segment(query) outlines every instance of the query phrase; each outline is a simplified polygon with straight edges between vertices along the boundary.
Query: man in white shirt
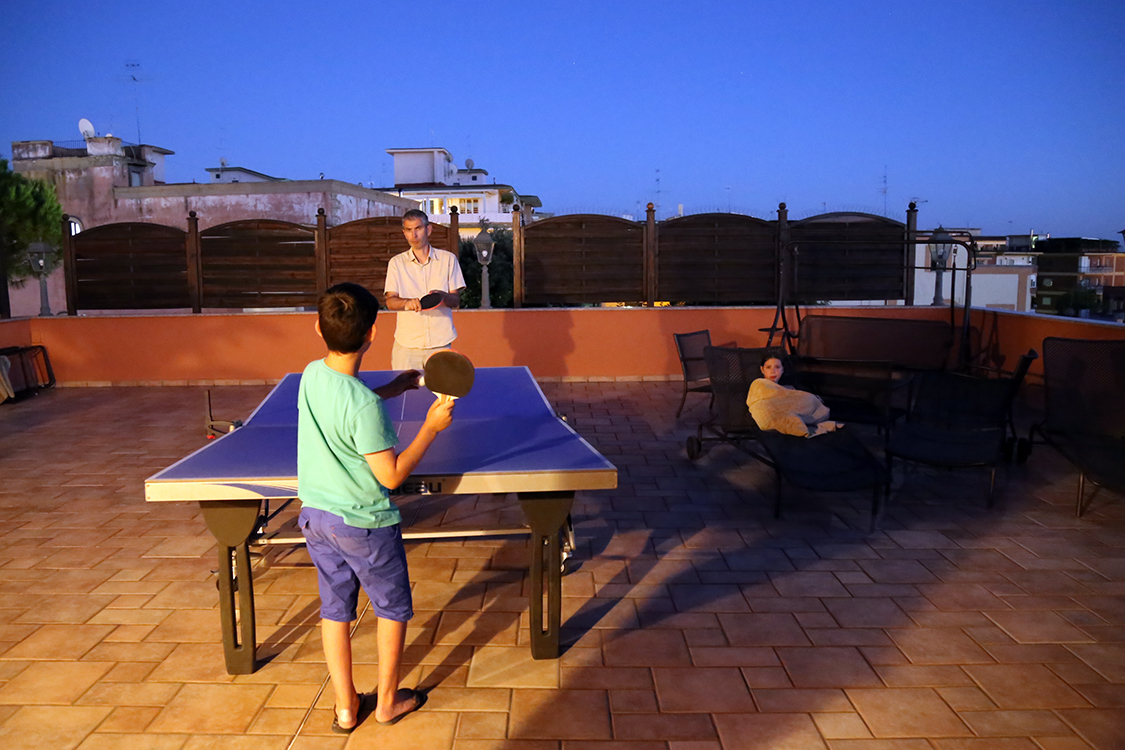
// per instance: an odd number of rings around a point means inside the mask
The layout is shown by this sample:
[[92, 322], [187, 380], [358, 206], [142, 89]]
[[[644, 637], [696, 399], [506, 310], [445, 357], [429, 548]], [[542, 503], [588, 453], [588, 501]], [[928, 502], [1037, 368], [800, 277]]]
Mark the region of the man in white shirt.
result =
[[[392, 258], [388, 265], [384, 293], [386, 308], [397, 313], [395, 337], [392, 352], [392, 370], [423, 369], [426, 358], [435, 351], [449, 348], [457, 334], [452, 319], [452, 310], [460, 307], [460, 291], [466, 286], [456, 254], [429, 246], [429, 239], [432, 229], [425, 212], [413, 208], [403, 215], [402, 227], [410, 249]], [[421, 298], [429, 293], [441, 294], [441, 303], [432, 309], [422, 310]]]

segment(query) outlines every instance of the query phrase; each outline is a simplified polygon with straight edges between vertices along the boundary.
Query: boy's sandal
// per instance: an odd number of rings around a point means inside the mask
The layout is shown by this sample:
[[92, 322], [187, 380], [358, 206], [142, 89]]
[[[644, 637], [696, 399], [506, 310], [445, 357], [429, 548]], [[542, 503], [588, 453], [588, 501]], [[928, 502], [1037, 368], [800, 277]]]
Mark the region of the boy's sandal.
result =
[[356, 713], [356, 723], [348, 728], [340, 725], [337, 711], [335, 705], [333, 708], [333, 719], [331, 729], [334, 733], [341, 734], [351, 734], [361, 724], [364, 717], [364, 707], [368, 696], [364, 694], [360, 693], [358, 697]]

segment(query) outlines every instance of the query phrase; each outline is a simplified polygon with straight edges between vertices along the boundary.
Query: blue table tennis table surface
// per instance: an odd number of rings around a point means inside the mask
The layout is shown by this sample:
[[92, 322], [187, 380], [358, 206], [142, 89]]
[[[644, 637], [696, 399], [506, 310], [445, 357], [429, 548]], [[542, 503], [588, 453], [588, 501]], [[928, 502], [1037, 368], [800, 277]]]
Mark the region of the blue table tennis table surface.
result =
[[[425, 485], [426, 491], [439, 493], [542, 492], [616, 488], [617, 469], [557, 415], [526, 367], [477, 368], [473, 390], [455, 404], [453, 423], [437, 438], [405, 485]], [[241, 426], [146, 480], [145, 489], [147, 501], [201, 501], [292, 498], [297, 496], [297, 395], [301, 374], [288, 374]], [[435, 396], [424, 387], [385, 402], [399, 438], [398, 450], [404, 449], [416, 435]], [[388, 383], [397, 372], [362, 371], [359, 378], [372, 387]]]

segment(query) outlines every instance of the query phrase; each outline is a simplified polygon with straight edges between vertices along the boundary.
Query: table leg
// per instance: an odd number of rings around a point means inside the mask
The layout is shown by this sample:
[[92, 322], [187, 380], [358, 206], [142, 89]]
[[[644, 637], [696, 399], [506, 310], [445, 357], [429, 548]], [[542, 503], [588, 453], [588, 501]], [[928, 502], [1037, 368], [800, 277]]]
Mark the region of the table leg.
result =
[[531, 650], [533, 659], [556, 659], [559, 655], [561, 620], [561, 571], [560, 532], [573, 506], [574, 492], [548, 492], [544, 493], [518, 493], [520, 503], [532, 532], [530, 570], [531, 579], [530, 602]]
[[[200, 503], [205, 522], [218, 542], [219, 567], [218, 572], [219, 601], [223, 645], [227, 671], [231, 674], [250, 674], [256, 670], [256, 636], [252, 573], [249, 556], [248, 539], [255, 529], [259, 520], [260, 501], [255, 500], [239, 501], [209, 501]], [[237, 589], [237, 608], [234, 596]]]

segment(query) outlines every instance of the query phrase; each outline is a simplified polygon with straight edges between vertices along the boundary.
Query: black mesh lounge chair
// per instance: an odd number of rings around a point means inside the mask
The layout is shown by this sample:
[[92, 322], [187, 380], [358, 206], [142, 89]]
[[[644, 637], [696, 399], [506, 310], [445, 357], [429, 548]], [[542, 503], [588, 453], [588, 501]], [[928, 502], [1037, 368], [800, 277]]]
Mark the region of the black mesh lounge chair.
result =
[[1033, 427], [1029, 439], [1029, 448], [1036, 435], [1060, 452], [1079, 472], [1075, 515], [1081, 516], [1088, 501], [1085, 497], [1085, 482], [1125, 493], [1125, 340], [1086, 340], [1049, 337], [1044, 340], [1045, 419]]
[[916, 394], [906, 422], [895, 430], [886, 447], [887, 467], [890, 472], [894, 458], [948, 469], [982, 467], [991, 469], [987, 501], [988, 508], [993, 504], [996, 466], [1004, 460], [1010, 441], [1006, 439], [1011, 419], [1012, 403], [1030, 364], [1039, 355], [1033, 350], [1023, 355], [1013, 376], [986, 379], [950, 372], [927, 372], [919, 374]]
[[679, 334], [673, 334], [684, 378], [682, 398], [676, 413], [676, 419], [680, 416], [689, 393], [704, 393], [711, 394], [712, 390], [703, 353], [704, 348], [712, 345], [708, 329], [694, 332]]
[[870, 530], [875, 529], [880, 508], [879, 495], [889, 487], [889, 470], [854, 434], [848, 427], [812, 438], [787, 435], [772, 430], [761, 432], [760, 441], [776, 474], [775, 517], [780, 517], [782, 502], [782, 481], [814, 492], [852, 492], [867, 489], [872, 491]]
[[873, 490], [871, 525], [873, 529], [879, 508], [878, 494], [888, 483], [886, 468], [849, 430], [844, 430], [812, 438], [798, 437], [759, 429], [750, 414], [746, 401], [751, 382], [761, 376], [760, 365], [764, 355], [784, 358], [778, 348], [751, 349], [708, 347], [704, 351], [715, 398], [711, 419], [700, 425], [698, 434], [687, 440], [687, 455], [693, 460], [701, 455], [705, 439], [730, 443], [774, 469], [776, 480], [774, 517], [780, 517], [782, 502], [782, 481], [813, 491], [852, 491], [869, 488]]
[[706, 346], [702, 351], [714, 400], [710, 417], [700, 424], [696, 435], [687, 439], [686, 448], [689, 459], [694, 460], [701, 456], [707, 442], [726, 442], [762, 460], [762, 455], [748, 447], [747, 443], [756, 443], [761, 432], [752, 418], [746, 403], [748, 391], [753, 380], [761, 376], [760, 367], [763, 356], [784, 357], [781, 348], [747, 348]]

